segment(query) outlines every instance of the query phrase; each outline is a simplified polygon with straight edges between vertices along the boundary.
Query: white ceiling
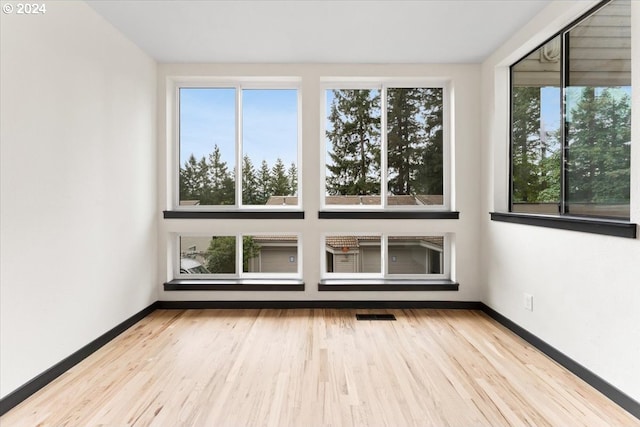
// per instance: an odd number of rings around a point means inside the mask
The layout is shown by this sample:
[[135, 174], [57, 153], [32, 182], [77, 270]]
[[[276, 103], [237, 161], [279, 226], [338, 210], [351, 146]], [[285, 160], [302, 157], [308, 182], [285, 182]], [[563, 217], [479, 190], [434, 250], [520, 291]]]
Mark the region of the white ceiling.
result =
[[549, 0], [274, 0], [87, 0], [90, 6], [141, 48], [160, 62], [355, 63], [476, 63], [482, 61], [520, 27], [526, 23], [548, 4]]

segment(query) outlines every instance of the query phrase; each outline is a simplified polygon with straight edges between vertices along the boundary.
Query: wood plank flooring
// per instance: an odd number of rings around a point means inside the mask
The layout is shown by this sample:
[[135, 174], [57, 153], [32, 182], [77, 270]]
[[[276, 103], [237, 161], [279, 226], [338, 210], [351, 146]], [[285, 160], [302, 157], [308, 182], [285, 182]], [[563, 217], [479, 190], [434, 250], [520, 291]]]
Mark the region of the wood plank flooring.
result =
[[[297, 310], [157, 310], [1, 418], [0, 426], [327, 426], [640, 426], [640, 421], [479, 311], [456, 310], [354, 310], [303, 309]], [[398, 321], [355, 321], [355, 312], [395, 313]]]

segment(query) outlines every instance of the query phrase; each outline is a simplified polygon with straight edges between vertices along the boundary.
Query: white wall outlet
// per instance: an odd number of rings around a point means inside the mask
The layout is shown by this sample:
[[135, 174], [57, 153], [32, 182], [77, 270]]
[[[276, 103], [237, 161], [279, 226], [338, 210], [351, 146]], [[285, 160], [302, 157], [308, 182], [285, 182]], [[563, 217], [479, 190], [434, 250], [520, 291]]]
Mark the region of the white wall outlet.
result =
[[533, 311], [533, 295], [524, 293], [524, 305], [525, 309], [530, 310], [528, 311]]

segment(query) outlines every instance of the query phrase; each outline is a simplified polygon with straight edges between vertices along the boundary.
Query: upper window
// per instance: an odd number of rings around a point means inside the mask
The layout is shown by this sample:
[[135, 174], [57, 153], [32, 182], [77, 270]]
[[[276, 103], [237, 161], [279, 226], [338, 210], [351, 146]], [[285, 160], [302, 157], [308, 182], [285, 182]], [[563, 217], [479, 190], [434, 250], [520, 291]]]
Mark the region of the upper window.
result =
[[274, 88], [246, 87], [239, 85], [222, 86], [216, 87], [182, 87], [178, 88], [179, 106], [179, 143], [178, 206], [239, 207], [298, 206], [298, 159], [299, 135], [298, 91], [294, 87]]
[[630, 219], [631, 77], [630, 4], [628, 0], [614, 0], [602, 4], [562, 32], [513, 65], [511, 71], [511, 212], [562, 214]]
[[444, 86], [430, 87], [414, 86], [410, 87], [338, 85], [330, 85], [325, 91], [324, 131], [325, 151], [325, 183], [324, 206], [328, 208], [430, 208], [443, 209], [447, 207], [447, 154], [445, 116], [445, 90]]

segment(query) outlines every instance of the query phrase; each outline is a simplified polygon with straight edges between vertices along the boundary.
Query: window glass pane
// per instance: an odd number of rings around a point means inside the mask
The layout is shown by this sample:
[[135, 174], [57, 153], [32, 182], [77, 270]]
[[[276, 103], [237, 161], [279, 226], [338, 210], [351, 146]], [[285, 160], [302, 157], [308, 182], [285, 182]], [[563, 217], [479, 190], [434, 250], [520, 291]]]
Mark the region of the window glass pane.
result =
[[326, 237], [325, 241], [326, 245], [326, 272], [331, 273], [381, 273], [381, 248], [380, 244], [381, 240], [379, 236], [347, 236], [333, 235]]
[[199, 236], [180, 236], [180, 273], [185, 274], [236, 274], [236, 238], [233, 236], [215, 236], [211, 237]]
[[180, 88], [179, 94], [180, 120], [179, 128], [180, 139], [179, 205], [235, 205], [235, 180], [234, 176], [235, 162], [235, 88]]
[[512, 158], [512, 212], [552, 214], [558, 214], [561, 195], [561, 121], [561, 37], [558, 36], [515, 64], [512, 68], [511, 128]]
[[387, 262], [389, 274], [443, 274], [444, 250], [444, 238], [436, 236], [390, 236], [388, 239], [388, 247]]
[[325, 124], [326, 136], [326, 195], [325, 204], [330, 205], [380, 205], [381, 162], [380, 153], [380, 91], [376, 89], [350, 90], [326, 90], [326, 120]]
[[250, 273], [298, 273], [298, 245], [297, 236], [293, 235], [257, 235], [255, 236], [243, 236], [243, 271]]
[[567, 214], [629, 218], [630, 187], [631, 99], [630, 5], [628, 1], [615, 1], [601, 9], [572, 29], [568, 36], [569, 55], [566, 96], [567, 142]]
[[387, 93], [387, 125], [388, 205], [443, 205], [443, 88], [388, 88]]
[[242, 96], [242, 134], [243, 154], [242, 177], [242, 203], [249, 205], [297, 205], [297, 189], [298, 101], [297, 89], [287, 90], [245, 90]]

